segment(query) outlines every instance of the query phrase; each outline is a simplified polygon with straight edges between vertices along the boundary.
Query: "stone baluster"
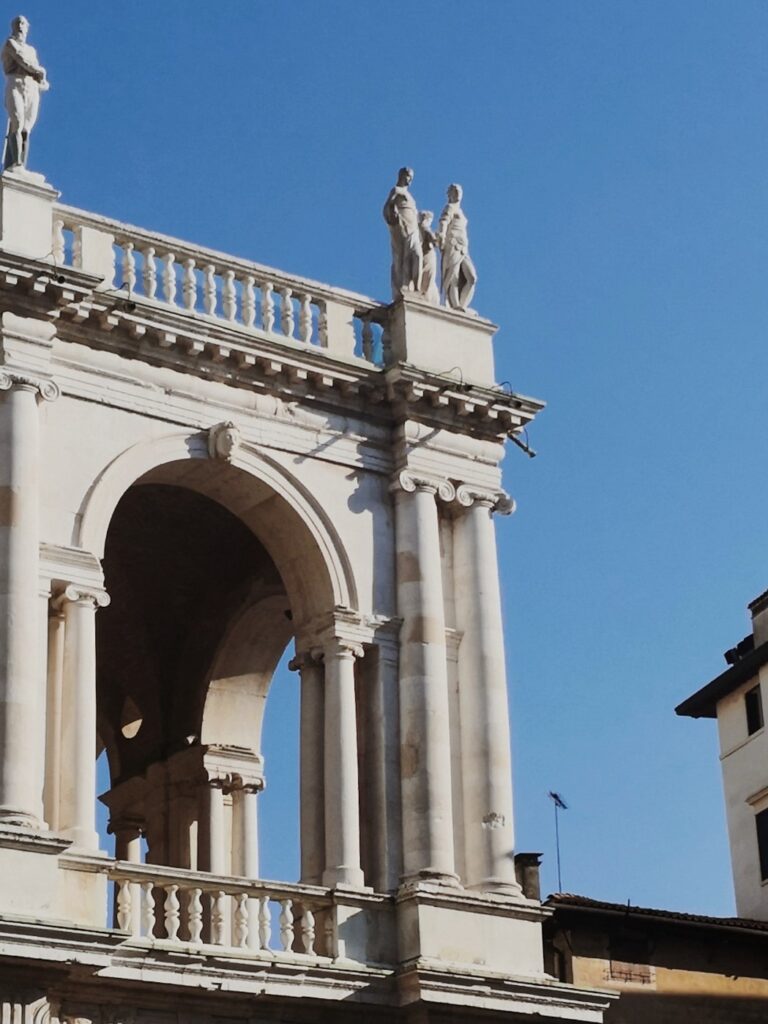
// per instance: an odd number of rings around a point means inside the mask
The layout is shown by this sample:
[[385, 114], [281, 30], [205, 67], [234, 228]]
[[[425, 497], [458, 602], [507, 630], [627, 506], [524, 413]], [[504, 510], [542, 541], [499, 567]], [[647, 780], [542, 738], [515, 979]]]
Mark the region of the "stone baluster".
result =
[[454, 519], [454, 568], [457, 626], [462, 634], [459, 657], [462, 781], [465, 831], [466, 887], [520, 894], [514, 867], [512, 771], [503, 632], [493, 511], [512, 512], [514, 505], [505, 495], [461, 485], [457, 490], [457, 500], [463, 512]]
[[300, 672], [300, 834], [301, 880], [304, 884], [321, 884], [325, 857], [325, 835], [323, 726], [324, 716], [323, 667], [318, 657], [305, 653], [297, 656], [290, 664], [290, 668]]
[[94, 753], [96, 738], [96, 645], [95, 617], [98, 609], [109, 605], [109, 597], [104, 591], [69, 585], [59, 599], [64, 615], [64, 692], [62, 722], [62, 761], [64, 768], [61, 791], [60, 830], [78, 847], [89, 849], [98, 848], [99, 841], [95, 826], [96, 769]]
[[[0, 367], [0, 494], [4, 495], [0, 510], [0, 823], [38, 828], [43, 818], [42, 798], [45, 770], [43, 729], [46, 683], [40, 651], [42, 645], [39, 586], [39, 424], [38, 399], [55, 397], [59, 390], [52, 382], [40, 380]], [[6, 313], [2, 317], [4, 328], [22, 329], [38, 339], [41, 349], [50, 344], [55, 330], [48, 324], [26, 321]]]
[[372, 361], [373, 351], [373, 330], [372, 325], [369, 319], [362, 320], [362, 342], [363, 358], [369, 361]]
[[117, 903], [117, 912], [116, 916], [118, 928], [124, 932], [132, 931], [134, 916], [134, 912], [132, 898], [132, 886], [129, 880], [122, 879], [118, 882]]
[[226, 896], [225, 892], [219, 890], [211, 893], [211, 943], [218, 945], [223, 945], [225, 941], [226, 927], [226, 915], [225, 902]]
[[455, 493], [451, 483], [402, 471], [395, 480], [397, 587], [398, 613], [402, 620], [400, 652], [400, 721], [404, 870], [406, 878], [428, 877], [451, 884], [456, 884], [454, 851], [449, 713], [444, 610], [438, 516], [436, 496], [450, 501]]
[[213, 316], [216, 314], [216, 302], [217, 298], [216, 293], [215, 266], [208, 264], [203, 268], [203, 288], [204, 310], [206, 314]]
[[240, 892], [235, 895], [235, 903], [233, 937], [233, 944], [237, 947], [242, 948], [246, 947], [248, 939], [249, 923], [248, 897], [246, 892]]
[[165, 931], [167, 939], [176, 942], [180, 925], [180, 902], [177, 894], [179, 889], [178, 884], [172, 884], [165, 887], [166, 897], [164, 904], [164, 919]]
[[284, 336], [292, 338], [294, 333], [294, 312], [292, 298], [292, 289], [285, 287], [280, 290], [281, 299], [280, 314], [281, 330]]
[[244, 326], [251, 327], [255, 326], [256, 313], [255, 278], [251, 275], [247, 275], [243, 278], [242, 285], [242, 321]]
[[148, 298], [155, 298], [157, 289], [157, 269], [155, 255], [155, 248], [149, 245], [143, 252], [143, 283], [144, 295]]
[[83, 265], [82, 237], [82, 233], [80, 229], [76, 228], [73, 233], [72, 244], [72, 260], [74, 268], [82, 269]]
[[153, 883], [147, 880], [141, 883], [141, 890], [142, 894], [141, 905], [141, 935], [148, 937], [153, 937], [155, 929], [155, 915], [156, 911], [153, 888]]
[[281, 910], [280, 917], [280, 936], [283, 951], [291, 951], [294, 939], [294, 917], [292, 899], [284, 899], [280, 901]]
[[305, 905], [302, 909], [302, 913], [300, 921], [300, 930], [303, 953], [310, 954], [314, 953], [315, 933], [315, 918], [313, 912]]
[[312, 337], [312, 314], [311, 299], [309, 295], [305, 293], [300, 296], [300, 305], [299, 324], [300, 340], [307, 344], [311, 343]]
[[[120, 820], [116, 822], [110, 822], [109, 829], [115, 836], [115, 859], [137, 864], [141, 862], [141, 832], [139, 826], [133, 822]], [[140, 917], [139, 910], [141, 902], [141, 891], [139, 883], [130, 882], [129, 886], [130, 926], [131, 933], [138, 936], [140, 927]], [[125, 930], [119, 921], [120, 901], [118, 896], [118, 926]]]
[[334, 636], [325, 646], [324, 771], [325, 806], [325, 867], [322, 884], [329, 885], [342, 884], [359, 887], [364, 884], [360, 852], [358, 753], [354, 658], [362, 656], [362, 648], [355, 643]]
[[195, 259], [187, 258], [183, 264], [183, 269], [182, 292], [184, 308], [189, 311], [194, 311], [197, 301], [197, 280], [195, 272]]
[[318, 342], [320, 347], [324, 348], [328, 348], [328, 314], [327, 305], [325, 301], [318, 302]]
[[52, 256], [53, 256], [54, 265], [61, 266], [64, 264], [66, 256], [66, 248], [64, 230], [64, 221], [57, 217], [53, 222]]
[[163, 295], [166, 302], [175, 306], [177, 287], [175, 268], [175, 253], [169, 252], [162, 257], [163, 269], [162, 273]]
[[203, 919], [202, 892], [200, 888], [195, 887], [189, 891], [188, 910], [188, 924], [190, 940], [193, 944], [199, 944], [202, 940]]
[[236, 317], [236, 300], [235, 277], [233, 270], [226, 270], [223, 275], [222, 280], [222, 307], [225, 319], [229, 321], [235, 321]]
[[273, 294], [273, 286], [270, 281], [266, 281], [261, 285], [262, 300], [262, 327], [265, 332], [272, 332], [274, 327], [275, 313]]
[[122, 266], [123, 286], [127, 291], [129, 295], [135, 293], [137, 279], [135, 253], [134, 243], [129, 241], [124, 243], [123, 249]]
[[271, 916], [268, 896], [264, 895], [259, 898], [259, 912], [258, 917], [259, 939], [259, 948], [263, 950], [269, 950], [270, 946], [271, 932]]

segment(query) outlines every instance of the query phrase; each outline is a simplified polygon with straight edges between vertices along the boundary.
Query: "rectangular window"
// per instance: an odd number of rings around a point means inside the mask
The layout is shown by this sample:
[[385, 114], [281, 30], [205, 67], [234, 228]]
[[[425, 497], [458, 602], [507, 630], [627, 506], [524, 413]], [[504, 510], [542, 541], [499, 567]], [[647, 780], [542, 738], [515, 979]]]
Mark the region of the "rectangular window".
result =
[[755, 819], [756, 823], [758, 847], [759, 853], [761, 876], [762, 880], [768, 880], [768, 808], [757, 814]]
[[745, 697], [745, 705], [748, 735], [751, 735], [763, 727], [763, 713], [760, 687], [759, 685], [746, 692]]

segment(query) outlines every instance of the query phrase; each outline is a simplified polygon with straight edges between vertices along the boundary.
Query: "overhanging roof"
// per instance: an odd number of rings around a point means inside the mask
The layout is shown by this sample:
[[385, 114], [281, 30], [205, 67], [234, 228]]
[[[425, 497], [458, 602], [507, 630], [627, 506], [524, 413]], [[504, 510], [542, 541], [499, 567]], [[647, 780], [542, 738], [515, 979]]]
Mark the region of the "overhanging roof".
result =
[[768, 662], [768, 641], [747, 654], [726, 670], [676, 707], [676, 714], [696, 718], [703, 717], [716, 718], [716, 705], [723, 698], [756, 675], [761, 667]]

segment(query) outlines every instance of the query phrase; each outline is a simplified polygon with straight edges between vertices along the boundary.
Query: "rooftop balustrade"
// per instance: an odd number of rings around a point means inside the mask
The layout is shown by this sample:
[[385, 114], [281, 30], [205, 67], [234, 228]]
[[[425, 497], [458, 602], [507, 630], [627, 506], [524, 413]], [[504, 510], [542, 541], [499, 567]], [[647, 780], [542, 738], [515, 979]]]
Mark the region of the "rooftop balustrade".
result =
[[378, 366], [386, 362], [386, 339], [380, 322], [382, 305], [368, 297], [292, 275], [268, 267], [62, 205], [55, 206], [51, 255], [56, 266], [69, 266], [94, 273], [103, 279], [102, 289], [121, 291], [128, 302], [140, 301], [165, 307], [205, 322], [213, 321], [235, 328], [326, 350], [329, 355], [347, 358], [356, 357]]

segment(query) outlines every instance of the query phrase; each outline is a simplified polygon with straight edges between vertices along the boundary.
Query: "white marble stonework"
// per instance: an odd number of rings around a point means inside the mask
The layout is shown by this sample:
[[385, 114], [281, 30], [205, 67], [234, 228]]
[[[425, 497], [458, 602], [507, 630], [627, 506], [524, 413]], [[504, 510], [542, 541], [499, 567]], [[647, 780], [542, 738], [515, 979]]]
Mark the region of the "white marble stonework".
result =
[[[3, 1022], [253, 1019], [252, 999], [263, 996], [261, 1020], [284, 1019], [307, 997], [321, 1019], [437, 1019], [448, 1006], [501, 1019], [601, 1020], [608, 997], [555, 982], [543, 968], [541, 923], [548, 912], [523, 894], [515, 874], [511, 758], [494, 524], [513, 505], [500, 486], [506, 436], [530, 423], [542, 404], [495, 386], [491, 323], [408, 291], [389, 304], [67, 207], [46, 182], [15, 172], [0, 176], [0, 970]], [[274, 669], [290, 644], [300, 695], [300, 881], [259, 878], [260, 795], [273, 776], [261, 750], [264, 713]], [[95, 824], [97, 794], [108, 811], [117, 857], [102, 852]], [[96, 794], [95, 755], [105, 749], [111, 786]]]

